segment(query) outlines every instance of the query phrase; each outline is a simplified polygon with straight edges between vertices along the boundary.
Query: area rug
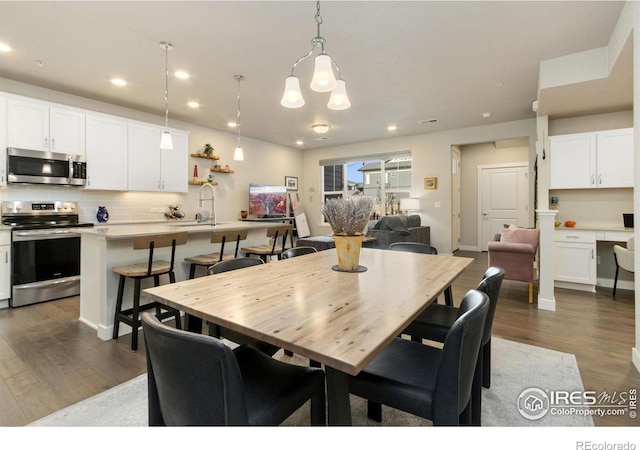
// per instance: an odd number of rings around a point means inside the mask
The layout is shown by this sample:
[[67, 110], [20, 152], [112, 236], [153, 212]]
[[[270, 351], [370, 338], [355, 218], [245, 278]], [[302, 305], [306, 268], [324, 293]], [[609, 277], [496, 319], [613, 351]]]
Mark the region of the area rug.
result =
[[[515, 426], [522, 427], [551, 426], [555, 427], [594, 426], [591, 416], [573, 415], [554, 416], [550, 414], [536, 420], [530, 420], [521, 415], [517, 406], [519, 396], [527, 388], [537, 388], [543, 390], [583, 390], [583, 384], [574, 355], [501, 339], [493, 337], [492, 346], [492, 376], [490, 389], [483, 389], [482, 412], [482, 426]], [[30, 424], [29, 426], [50, 427], [147, 427], [147, 412], [146, 373], [138, 377], [97, 395], [70, 406]], [[391, 408], [383, 406], [383, 423], [378, 423], [366, 418], [366, 400], [351, 396], [353, 424], [357, 426], [431, 426], [431, 422]], [[283, 426], [307, 426], [309, 422], [309, 410], [308, 403], [286, 420]], [[275, 356], [284, 361], [299, 364], [308, 364], [307, 360], [296, 355], [288, 357], [280, 352]]]

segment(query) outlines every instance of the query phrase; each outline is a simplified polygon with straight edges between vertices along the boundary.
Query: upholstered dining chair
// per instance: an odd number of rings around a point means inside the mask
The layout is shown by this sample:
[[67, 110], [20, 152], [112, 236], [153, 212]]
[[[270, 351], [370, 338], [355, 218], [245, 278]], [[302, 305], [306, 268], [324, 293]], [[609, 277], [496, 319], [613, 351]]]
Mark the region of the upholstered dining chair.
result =
[[400, 338], [396, 338], [357, 375], [349, 377], [349, 389], [350, 393], [368, 400], [368, 417], [381, 422], [381, 408], [382, 404], [431, 420], [435, 426], [471, 424], [471, 393], [485, 321], [489, 307], [489, 299], [485, 293], [473, 289], [463, 297], [458, 313], [458, 317], [448, 332], [442, 349]]
[[250, 346], [241, 346], [233, 350], [216, 338], [176, 329], [163, 324], [147, 312], [142, 314], [142, 319], [147, 358], [149, 422], [151, 426], [278, 425], [311, 399], [311, 425], [325, 425], [325, 377], [322, 369], [292, 365], [273, 359]]
[[281, 255], [281, 258], [284, 259], [295, 257], [317, 252], [316, 248], [308, 246], [302, 246], [298, 247], [294, 247], [284, 251]]
[[[430, 254], [437, 255], [438, 253], [437, 249], [430, 245], [422, 243], [416, 242], [408, 242], [396, 242], [389, 245], [389, 250], [398, 251], [403, 251], [417, 253]], [[452, 290], [451, 286], [447, 286], [444, 292], [445, 305], [453, 306]]]
[[520, 281], [528, 283], [528, 297], [529, 303], [533, 303], [533, 283], [535, 279], [535, 264], [537, 249], [538, 251], [540, 230], [535, 228], [530, 229], [526, 228], [521, 228], [511, 224], [510, 226], [502, 228], [498, 241], [488, 241], [488, 258], [489, 266], [500, 267], [504, 268], [505, 272], [504, 280], [509, 280]]
[[[472, 423], [479, 426], [481, 422], [481, 409], [482, 387], [489, 388], [491, 383], [491, 338], [493, 321], [505, 272], [502, 268], [490, 267], [484, 274], [476, 289], [487, 294], [490, 303], [483, 331], [482, 342], [478, 359], [478, 372], [480, 379], [474, 380], [474, 386], [472, 392]], [[458, 318], [458, 308], [433, 303], [404, 330], [403, 334], [411, 335], [412, 340], [420, 342], [424, 339], [437, 342], [444, 342], [450, 329]]]
[[619, 245], [613, 245], [614, 254], [614, 258], [616, 265], [615, 277], [612, 295], [615, 297], [616, 293], [619, 270], [621, 268], [629, 272], [634, 273], [634, 237], [628, 239], [626, 246], [626, 248]]
[[[241, 333], [215, 324], [209, 323], [208, 328], [209, 335], [218, 338], [223, 337], [238, 344], [249, 344], [272, 357], [280, 348], [272, 345], [249, 337]], [[250, 257], [238, 257], [240, 258], [231, 259], [219, 262], [208, 268], [207, 275], [212, 275], [264, 264], [264, 261], [258, 258]]]

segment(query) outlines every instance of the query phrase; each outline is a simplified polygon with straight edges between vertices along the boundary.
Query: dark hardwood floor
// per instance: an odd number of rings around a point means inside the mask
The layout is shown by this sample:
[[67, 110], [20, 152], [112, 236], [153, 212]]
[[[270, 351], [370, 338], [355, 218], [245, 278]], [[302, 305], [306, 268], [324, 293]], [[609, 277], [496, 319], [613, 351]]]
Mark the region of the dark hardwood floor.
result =
[[[129, 336], [125, 336], [116, 341], [101, 341], [94, 330], [79, 322], [79, 297], [64, 299], [20, 308], [0, 310], [0, 426], [22, 426], [67, 406], [106, 390], [145, 372], [144, 342], [140, 342], [139, 352], [131, 352]], [[610, 290], [603, 289], [594, 294], [556, 289], [557, 312], [537, 310], [537, 304], [530, 305], [527, 300], [527, 284], [504, 281], [493, 327], [494, 336], [569, 353], [575, 354], [586, 390], [613, 393], [640, 387], [640, 375], [631, 362], [631, 350], [634, 345], [634, 292], [620, 291], [616, 299], [612, 299]], [[453, 285], [454, 299], [460, 299], [467, 290], [476, 286], [487, 267], [487, 253], [459, 252], [459, 256], [474, 257], [475, 261]], [[593, 417], [596, 426], [638, 426], [640, 422], [625, 415], [605, 418]]]

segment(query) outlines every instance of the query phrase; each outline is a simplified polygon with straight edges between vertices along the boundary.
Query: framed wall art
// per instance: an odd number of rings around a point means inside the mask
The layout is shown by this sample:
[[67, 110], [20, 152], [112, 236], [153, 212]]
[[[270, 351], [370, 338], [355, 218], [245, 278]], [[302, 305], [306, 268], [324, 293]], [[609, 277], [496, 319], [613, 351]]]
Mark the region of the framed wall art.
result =
[[298, 179], [297, 177], [285, 176], [285, 185], [287, 189], [288, 190], [297, 191], [298, 189]]
[[437, 177], [425, 177], [424, 180], [424, 189], [437, 189]]

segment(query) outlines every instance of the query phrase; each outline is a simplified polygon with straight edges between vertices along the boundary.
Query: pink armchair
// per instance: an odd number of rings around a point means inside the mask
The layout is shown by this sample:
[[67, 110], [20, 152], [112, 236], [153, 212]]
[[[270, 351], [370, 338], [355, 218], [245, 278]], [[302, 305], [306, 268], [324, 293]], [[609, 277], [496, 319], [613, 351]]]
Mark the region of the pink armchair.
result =
[[488, 242], [489, 266], [500, 267], [505, 270], [504, 280], [511, 280], [527, 282], [529, 285], [529, 303], [533, 303], [533, 283], [535, 274], [534, 267], [534, 263], [539, 243], [539, 229], [532, 229], [520, 228], [514, 225], [502, 229], [500, 235], [496, 235], [498, 239]]

